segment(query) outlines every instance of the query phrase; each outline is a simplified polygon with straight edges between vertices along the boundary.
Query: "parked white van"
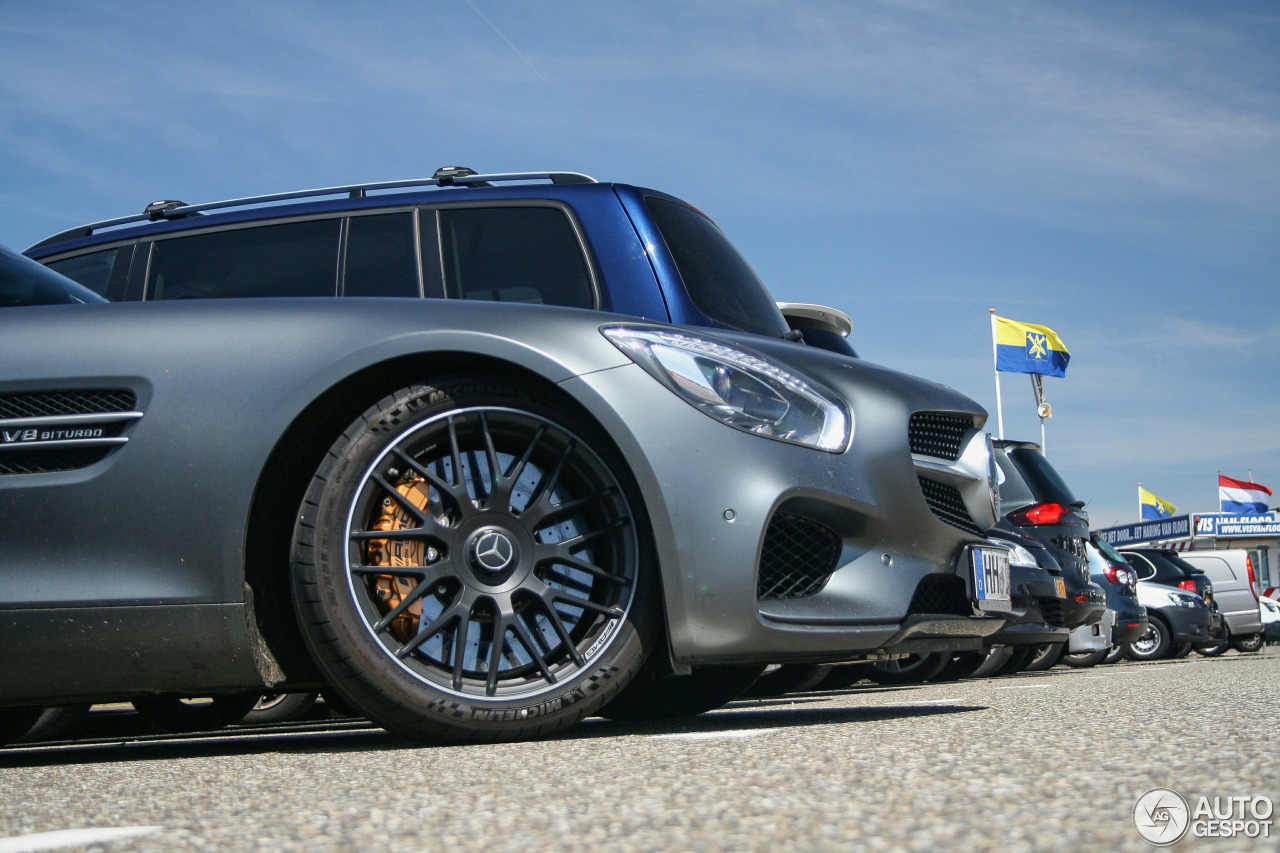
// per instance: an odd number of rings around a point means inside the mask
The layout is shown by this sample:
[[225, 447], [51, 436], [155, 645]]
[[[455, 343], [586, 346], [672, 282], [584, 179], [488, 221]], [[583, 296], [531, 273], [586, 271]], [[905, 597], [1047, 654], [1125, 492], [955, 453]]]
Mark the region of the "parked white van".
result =
[[[1255, 573], [1248, 552], [1242, 549], [1183, 552], [1180, 557], [1205, 573], [1211, 581], [1214, 599], [1223, 615], [1229, 635], [1229, 646], [1243, 652], [1257, 652], [1264, 643]], [[1226, 650], [1227, 644], [1199, 650], [1202, 654], [1219, 654]]]

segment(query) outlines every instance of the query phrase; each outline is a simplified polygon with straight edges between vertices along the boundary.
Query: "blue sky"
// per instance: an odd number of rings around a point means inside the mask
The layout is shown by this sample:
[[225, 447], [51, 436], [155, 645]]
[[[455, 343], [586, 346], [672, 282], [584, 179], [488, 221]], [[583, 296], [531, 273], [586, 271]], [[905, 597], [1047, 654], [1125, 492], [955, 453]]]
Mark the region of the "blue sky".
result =
[[[1280, 8], [1273, 3], [1103, 2], [563, 2], [168, 2], [94, 3], [0, 0], [0, 242], [20, 249], [67, 226], [134, 212], [158, 197], [203, 201], [317, 186], [427, 176], [438, 166], [459, 164], [485, 171], [564, 169], [670, 191], [709, 213], [740, 247], [779, 299], [831, 304], [855, 318], [854, 343], [864, 357], [956, 387], [996, 413], [988, 310], [1055, 329], [1072, 351], [1067, 378], [1044, 380], [1053, 411], [1046, 449], [1100, 527], [1137, 519], [1137, 482], [1186, 511], [1214, 510], [1217, 471], [1280, 488], [1280, 294]], [[1040, 438], [1027, 376], [1004, 374], [1005, 432], [1009, 438]]]

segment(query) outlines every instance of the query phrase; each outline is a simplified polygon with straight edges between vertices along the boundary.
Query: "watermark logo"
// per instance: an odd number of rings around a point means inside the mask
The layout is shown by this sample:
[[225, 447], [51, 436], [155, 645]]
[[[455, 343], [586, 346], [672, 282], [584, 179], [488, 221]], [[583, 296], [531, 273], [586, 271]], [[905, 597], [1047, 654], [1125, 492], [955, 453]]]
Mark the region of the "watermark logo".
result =
[[1144, 793], [1135, 804], [1133, 812], [1134, 825], [1145, 841], [1157, 846], [1168, 846], [1182, 839], [1186, 833], [1190, 823], [1190, 809], [1186, 800], [1178, 792], [1165, 788], [1155, 788]]
[[1270, 838], [1274, 806], [1270, 798], [1263, 796], [1198, 796], [1193, 807], [1179, 792], [1166, 788], [1155, 788], [1142, 795], [1134, 805], [1132, 822], [1143, 839], [1155, 846], [1169, 846], [1189, 835], [1198, 838]]

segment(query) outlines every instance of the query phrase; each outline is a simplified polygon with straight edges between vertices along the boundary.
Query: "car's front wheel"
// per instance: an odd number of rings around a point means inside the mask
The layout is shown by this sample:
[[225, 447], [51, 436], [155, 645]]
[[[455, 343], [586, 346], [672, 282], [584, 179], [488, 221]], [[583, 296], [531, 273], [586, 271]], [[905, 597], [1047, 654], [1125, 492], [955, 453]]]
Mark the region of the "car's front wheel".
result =
[[624, 461], [600, 428], [554, 393], [510, 377], [460, 373], [432, 384], [401, 389], [364, 412], [334, 444], [307, 491], [294, 534], [293, 573], [296, 606], [307, 645], [334, 689], [378, 724], [401, 734], [455, 742], [515, 740], [556, 732], [601, 708], [640, 670], [656, 625], [655, 563], [643, 508]]
[[1171, 643], [1171, 637], [1168, 629], [1160, 619], [1152, 617], [1149, 621], [1146, 631], [1137, 639], [1128, 644], [1125, 650], [1125, 656], [1131, 660], [1140, 661], [1156, 660], [1164, 657], [1168, 651]]

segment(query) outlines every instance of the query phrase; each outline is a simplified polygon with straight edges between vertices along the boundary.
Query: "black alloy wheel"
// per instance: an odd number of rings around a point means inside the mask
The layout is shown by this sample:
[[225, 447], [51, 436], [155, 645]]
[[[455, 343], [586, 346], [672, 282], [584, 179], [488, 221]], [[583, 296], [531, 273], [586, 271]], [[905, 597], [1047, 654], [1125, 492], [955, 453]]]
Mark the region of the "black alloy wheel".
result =
[[309, 487], [295, 531], [293, 567], [296, 603], [305, 639], [335, 691], [376, 722], [400, 734], [454, 742], [511, 740], [550, 734], [594, 712], [634, 677], [649, 649], [656, 602], [652, 548], [640, 501], [622, 457], [596, 425], [553, 392], [488, 374], [460, 374], [427, 386], [403, 388], [363, 413], [337, 441]]
[[1160, 618], [1152, 616], [1144, 633], [1137, 639], [1127, 644], [1124, 655], [1131, 660], [1140, 661], [1156, 660], [1164, 657], [1168, 651], [1171, 643], [1170, 632]]
[[1231, 648], [1231, 643], [1224, 641], [1211, 646], [1195, 647], [1194, 651], [1199, 655], [1206, 657], [1214, 657], [1222, 655]]
[[1125, 645], [1117, 645], [1111, 647], [1103, 659], [1103, 663], [1110, 664], [1118, 662], [1124, 657]]

